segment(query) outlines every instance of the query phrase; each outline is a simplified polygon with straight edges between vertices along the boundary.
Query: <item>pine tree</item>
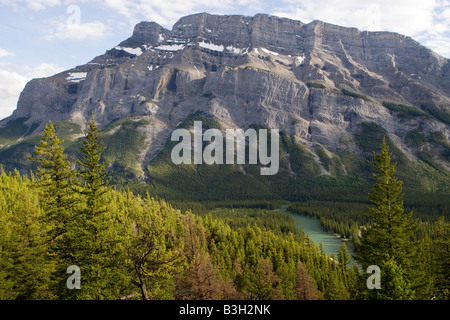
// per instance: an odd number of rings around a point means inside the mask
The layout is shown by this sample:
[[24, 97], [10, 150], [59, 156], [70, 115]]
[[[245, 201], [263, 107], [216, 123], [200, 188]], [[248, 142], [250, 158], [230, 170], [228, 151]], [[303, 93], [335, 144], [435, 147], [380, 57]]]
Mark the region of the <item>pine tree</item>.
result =
[[31, 161], [35, 161], [39, 163], [37, 170], [37, 178], [36, 185], [41, 193], [40, 199], [41, 207], [44, 209], [46, 220], [53, 223], [52, 234], [52, 240], [57, 239], [67, 232], [67, 224], [71, 221], [72, 215], [72, 205], [74, 201], [71, 184], [75, 175], [70, 169], [70, 163], [67, 159], [62, 144], [64, 141], [57, 138], [53, 124], [50, 120], [43, 132], [43, 137], [40, 141], [39, 145], [35, 147], [35, 156], [30, 158]]
[[106, 187], [108, 183], [105, 179], [107, 174], [105, 171], [106, 163], [101, 161], [101, 156], [104, 150], [103, 143], [99, 138], [98, 129], [96, 125], [94, 116], [92, 115], [91, 120], [87, 123], [88, 129], [82, 146], [80, 150], [83, 154], [82, 159], [76, 161], [81, 167], [78, 174], [82, 179], [83, 183], [80, 193], [86, 197], [86, 210], [87, 218], [92, 218], [106, 211], [106, 201], [103, 196], [106, 192]]
[[347, 246], [345, 242], [342, 242], [341, 246], [338, 252], [338, 259], [339, 265], [341, 269], [343, 272], [347, 271], [349, 262], [351, 257], [350, 252], [349, 254]]
[[433, 246], [431, 251], [433, 263], [432, 264], [432, 268], [434, 276], [434, 291], [436, 298], [450, 300], [450, 223], [444, 220], [442, 216], [438, 221], [433, 224], [432, 232], [433, 242]]
[[[369, 196], [372, 206], [368, 208], [368, 213], [364, 213], [371, 223], [367, 226], [363, 227], [361, 231], [361, 243], [357, 245], [357, 260], [361, 263], [364, 270], [370, 265], [377, 265], [380, 267], [389, 261], [393, 260], [397, 266], [406, 272], [410, 270], [412, 261], [411, 251], [412, 245], [410, 238], [418, 226], [412, 219], [412, 212], [405, 214], [403, 204], [402, 182], [395, 177], [395, 169], [396, 163], [391, 164], [391, 156], [384, 137], [382, 144], [381, 151], [379, 154], [374, 153], [375, 164], [375, 168], [373, 176], [376, 181]], [[389, 292], [385, 292], [385, 297], [389, 297]]]
[[281, 280], [278, 276], [273, 270], [273, 266], [270, 261], [264, 258], [259, 258], [257, 265], [247, 269], [246, 280], [248, 298], [254, 300], [260, 300], [281, 299], [281, 292], [279, 286]]
[[215, 300], [219, 298], [220, 294], [220, 283], [218, 277], [218, 271], [212, 263], [209, 254], [206, 252], [197, 252], [189, 264], [189, 268], [177, 279], [177, 299], [202, 300]]
[[380, 290], [371, 290], [369, 293], [369, 297], [373, 299], [382, 300], [409, 300], [413, 298], [414, 293], [411, 287], [411, 283], [406, 279], [403, 268], [396, 263], [395, 259], [389, 258], [388, 260], [384, 261], [380, 267], [382, 271], [382, 285]]
[[53, 258], [55, 265], [55, 269], [52, 277], [54, 285], [52, 291], [55, 295], [59, 297], [67, 290], [65, 281], [67, 277], [66, 272], [67, 267], [73, 264], [73, 250], [69, 234], [75, 210], [76, 198], [73, 193], [73, 188], [74, 174], [71, 170], [71, 165], [65, 154], [62, 146], [63, 140], [59, 140], [57, 136], [52, 122], [50, 120], [43, 132], [43, 137], [35, 148], [34, 156], [29, 159], [39, 163], [37, 170], [37, 179], [34, 183], [34, 188], [38, 192], [40, 206], [43, 210], [42, 222], [46, 225], [46, 240], [49, 244], [48, 249], [49, 253]]
[[147, 199], [145, 207], [136, 206], [136, 203], [139, 198], [135, 198], [131, 205], [135, 208], [130, 208], [130, 218], [132, 222], [130, 230], [130, 237], [126, 243], [127, 263], [129, 270], [133, 277], [131, 282], [140, 289], [143, 300], [149, 300], [152, 291], [157, 286], [157, 282], [162, 279], [172, 279], [174, 274], [179, 273], [184, 269], [184, 258], [182, 254], [183, 244], [177, 236], [177, 232], [181, 228], [178, 214], [172, 209], [167, 206], [164, 202], [160, 203], [150, 198], [147, 193]]
[[26, 177], [21, 177], [17, 170], [14, 175], [8, 175], [0, 168], [0, 184], [2, 191], [0, 195], [0, 300], [9, 299], [51, 299], [55, 297], [50, 290], [52, 283], [51, 276], [54, 270], [55, 264], [48, 249], [49, 245], [47, 241], [46, 226], [42, 219], [42, 211], [39, 207], [39, 202], [34, 190], [29, 188], [30, 180]]
[[307, 270], [301, 261], [299, 261], [297, 266], [295, 284], [296, 298], [299, 300], [318, 300], [317, 290], [313, 281], [310, 277]]
[[100, 138], [93, 114], [91, 118], [87, 123], [88, 128], [81, 149], [82, 155], [81, 159], [75, 162], [80, 165], [78, 174], [81, 179], [77, 189], [82, 203], [79, 207], [71, 229], [71, 237], [74, 248], [74, 263], [82, 269], [83, 290], [71, 292], [71, 298], [94, 299], [104, 298], [112, 295], [108, 288], [113, 287], [109, 278], [117, 271], [115, 260], [119, 259], [116, 245], [118, 241], [117, 232], [113, 230], [111, 222], [114, 217], [107, 209], [109, 202], [106, 196], [108, 182], [104, 180], [107, 174], [105, 171], [106, 163], [101, 161], [101, 155], [104, 150], [103, 143]]

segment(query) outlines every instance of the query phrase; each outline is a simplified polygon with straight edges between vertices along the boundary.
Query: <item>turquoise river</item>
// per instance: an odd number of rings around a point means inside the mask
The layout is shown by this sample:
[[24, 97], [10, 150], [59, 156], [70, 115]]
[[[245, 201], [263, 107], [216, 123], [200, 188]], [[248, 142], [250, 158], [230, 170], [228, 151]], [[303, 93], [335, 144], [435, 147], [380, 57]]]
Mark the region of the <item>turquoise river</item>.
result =
[[[324, 252], [328, 255], [334, 255], [336, 258], [340, 248], [343, 240], [330, 233], [326, 231], [322, 228], [319, 220], [315, 218], [311, 217], [307, 215], [299, 214], [287, 211], [287, 206], [282, 207], [278, 210], [292, 216], [295, 222], [296, 226], [304, 232], [312, 241], [318, 245], [322, 244]], [[352, 256], [354, 253], [350, 245], [346, 246]]]

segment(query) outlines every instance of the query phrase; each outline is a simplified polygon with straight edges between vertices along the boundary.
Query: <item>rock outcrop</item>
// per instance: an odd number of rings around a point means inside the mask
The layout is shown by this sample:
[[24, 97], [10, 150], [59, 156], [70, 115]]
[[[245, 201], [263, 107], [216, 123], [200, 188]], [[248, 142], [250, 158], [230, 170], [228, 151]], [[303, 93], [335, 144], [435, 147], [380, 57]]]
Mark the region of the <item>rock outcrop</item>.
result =
[[[220, 121], [224, 127], [246, 128], [254, 123], [285, 131], [314, 153], [318, 144], [333, 154], [348, 151], [360, 155], [363, 151], [353, 140], [362, 123], [373, 123], [385, 129], [397, 146], [411, 159], [415, 158], [418, 147], [407, 143], [407, 134], [417, 129], [425, 135], [439, 131], [448, 143], [450, 132], [448, 117], [450, 110], [450, 60], [440, 56], [408, 37], [399, 34], [386, 32], [362, 32], [354, 28], [346, 28], [317, 21], [306, 24], [298, 21], [262, 14], [251, 17], [232, 15], [213, 15], [202, 13], [181, 18], [170, 31], [153, 22], [142, 22], [136, 25], [132, 37], [86, 64], [48, 78], [31, 80], [21, 94], [17, 109], [11, 117], [0, 122], [0, 126], [5, 127], [12, 121], [24, 118], [35, 134], [40, 132], [47, 121], [69, 120], [82, 126], [93, 111], [101, 127], [129, 117], [148, 119], [141, 131], [148, 134], [144, 150], [140, 150], [142, 164], [149, 162], [162, 147], [173, 129], [190, 115], [199, 111]], [[436, 160], [449, 169], [448, 159], [437, 156]], [[386, 107], [387, 103], [408, 107], [402, 110]]]

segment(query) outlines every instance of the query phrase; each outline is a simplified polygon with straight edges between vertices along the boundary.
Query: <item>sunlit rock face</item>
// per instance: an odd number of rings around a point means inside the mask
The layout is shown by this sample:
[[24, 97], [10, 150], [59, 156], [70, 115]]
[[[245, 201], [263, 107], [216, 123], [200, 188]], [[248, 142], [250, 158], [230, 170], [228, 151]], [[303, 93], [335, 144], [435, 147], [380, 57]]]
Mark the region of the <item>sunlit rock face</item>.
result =
[[[405, 144], [405, 138], [413, 129], [427, 134], [440, 131], [448, 143], [450, 133], [449, 124], [441, 115], [450, 113], [450, 62], [406, 36], [387, 32], [362, 32], [354, 28], [346, 28], [317, 21], [306, 24], [298, 21], [261, 14], [251, 17], [235, 15], [213, 15], [202, 13], [181, 18], [170, 31], [153, 22], [142, 22], [137, 24], [131, 37], [86, 64], [47, 78], [31, 80], [22, 92], [16, 111], [12, 116], [0, 122], [0, 126], [5, 126], [11, 121], [24, 118], [34, 133], [41, 132], [47, 121], [69, 120], [82, 126], [93, 112], [100, 127], [128, 117], [149, 120], [139, 128], [147, 137], [144, 150], [140, 150], [142, 164], [152, 160], [179, 123], [198, 110], [219, 121], [225, 127], [246, 128], [254, 123], [281, 130], [292, 136], [314, 154], [316, 145], [320, 145], [330, 152], [338, 153], [346, 150], [358, 155], [363, 151], [351, 140], [360, 128], [360, 124], [372, 122], [385, 129], [392, 140], [409, 158], [414, 158], [414, 147]], [[414, 112], [410, 116], [386, 106], [386, 102], [410, 107]]]

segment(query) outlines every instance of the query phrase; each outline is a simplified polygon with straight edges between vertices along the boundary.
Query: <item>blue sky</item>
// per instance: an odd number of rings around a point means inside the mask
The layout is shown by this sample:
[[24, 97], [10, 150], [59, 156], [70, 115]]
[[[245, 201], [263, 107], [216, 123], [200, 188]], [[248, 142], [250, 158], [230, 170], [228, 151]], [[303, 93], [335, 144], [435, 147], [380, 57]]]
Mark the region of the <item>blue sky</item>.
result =
[[192, 13], [205, 12], [220, 14], [240, 14], [252, 16], [257, 13], [264, 13], [291, 18], [307, 23], [316, 19], [335, 24], [372, 31], [390, 31], [408, 35], [445, 57], [450, 58], [450, 0], [377, 0], [372, 1], [350, 0], [284, 0], [279, 2], [256, 0], [223, 0], [215, 2], [210, 0], [40, 0], [0, 0], [0, 119], [10, 115], [16, 106], [19, 95], [26, 83], [32, 78], [45, 77], [87, 62], [96, 56], [102, 54], [130, 36], [135, 24], [141, 21], [154, 21], [169, 29], [181, 17]]

